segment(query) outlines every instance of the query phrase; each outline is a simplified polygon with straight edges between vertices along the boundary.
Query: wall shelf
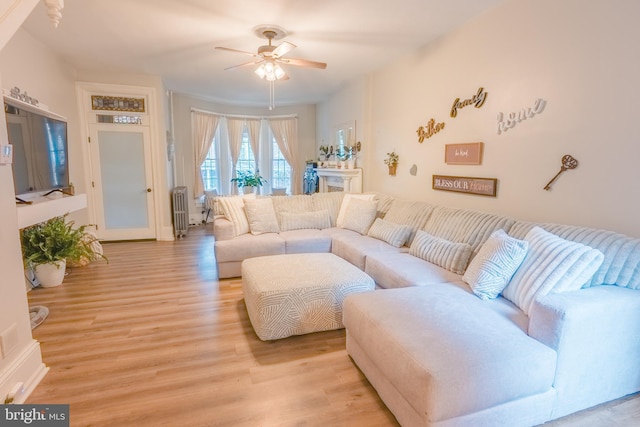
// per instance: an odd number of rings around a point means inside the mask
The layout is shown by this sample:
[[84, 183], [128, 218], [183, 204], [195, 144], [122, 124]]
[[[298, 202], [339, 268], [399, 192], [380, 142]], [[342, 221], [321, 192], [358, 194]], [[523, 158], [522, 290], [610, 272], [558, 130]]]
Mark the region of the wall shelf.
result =
[[72, 196], [62, 196], [58, 195], [54, 197], [50, 196], [46, 197], [41, 197], [31, 200], [33, 203], [29, 205], [17, 205], [18, 225], [20, 229], [42, 222], [54, 217], [63, 215], [70, 212], [79, 210], [87, 207], [87, 198], [85, 193]]

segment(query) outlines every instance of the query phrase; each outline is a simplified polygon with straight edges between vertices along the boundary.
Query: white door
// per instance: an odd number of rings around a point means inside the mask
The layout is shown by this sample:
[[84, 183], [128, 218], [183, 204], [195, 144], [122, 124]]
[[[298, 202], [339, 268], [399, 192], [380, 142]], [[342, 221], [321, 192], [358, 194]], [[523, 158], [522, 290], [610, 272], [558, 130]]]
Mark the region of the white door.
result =
[[92, 185], [93, 197], [98, 237], [105, 240], [155, 239], [156, 235], [152, 181], [152, 163], [149, 131], [148, 127], [122, 124], [98, 123], [89, 125], [90, 135], [90, 149]]

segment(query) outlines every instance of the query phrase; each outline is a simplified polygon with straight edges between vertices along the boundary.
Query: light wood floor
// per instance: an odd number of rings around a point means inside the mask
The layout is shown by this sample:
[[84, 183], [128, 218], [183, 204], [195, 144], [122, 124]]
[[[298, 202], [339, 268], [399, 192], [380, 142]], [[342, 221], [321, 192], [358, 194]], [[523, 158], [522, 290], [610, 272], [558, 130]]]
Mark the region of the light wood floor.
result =
[[[34, 331], [34, 338], [40, 341], [44, 360], [50, 370], [27, 403], [70, 404], [71, 426], [397, 426], [396, 422], [365, 378], [354, 365], [345, 351], [344, 330], [318, 333], [271, 342], [262, 342], [255, 336], [247, 316], [239, 279], [218, 280], [213, 255], [213, 238], [210, 226], [192, 229], [186, 238], [175, 242], [137, 242], [104, 244], [110, 263], [99, 262], [72, 270], [61, 287], [29, 291], [30, 305], [46, 305], [50, 311], [49, 317]], [[550, 423], [554, 427], [595, 426], [640, 426], [640, 397], [635, 395]]]

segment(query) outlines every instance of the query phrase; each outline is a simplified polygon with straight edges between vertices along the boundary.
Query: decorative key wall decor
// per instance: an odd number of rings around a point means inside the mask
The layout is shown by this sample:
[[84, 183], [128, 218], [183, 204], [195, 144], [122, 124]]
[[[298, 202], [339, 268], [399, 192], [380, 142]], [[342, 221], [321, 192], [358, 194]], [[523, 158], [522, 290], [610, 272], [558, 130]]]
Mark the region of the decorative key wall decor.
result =
[[561, 160], [562, 164], [560, 171], [550, 180], [544, 188], [544, 190], [550, 190], [553, 182], [558, 178], [560, 174], [568, 170], [575, 169], [578, 165], [578, 161], [572, 156], [567, 154], [563, 156]]

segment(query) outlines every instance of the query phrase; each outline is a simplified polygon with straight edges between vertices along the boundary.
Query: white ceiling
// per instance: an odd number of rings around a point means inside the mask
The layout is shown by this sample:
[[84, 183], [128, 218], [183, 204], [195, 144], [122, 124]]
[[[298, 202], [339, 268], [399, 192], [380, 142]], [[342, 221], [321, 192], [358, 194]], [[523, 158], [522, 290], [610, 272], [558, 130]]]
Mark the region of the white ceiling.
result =
[[257, 26], [270, 23], [284, 28], [289, 32], [285, 40], [298, 46], [287, 57], [327, 62], [328, 66], [325, 70], [287, 66], [289, 80], [276, 83], [276, 104], [317, 103], [353, 78], [377, 69], [386, 63], [426, 44], [504, 0], [66, 0], [59, 27], [55, 30], [48, 19], [44, 2], [40, 2], [23, 26], [26, 31], [60, 54], [77, 69], [158, 75], [162, 77], [167, 89], [221, 101], [246, 105], [268, 105], [269, 95], [268, 84], [256, 77], [251, 66], [226, 72], [224, 68], [252, 60], [249, 56], [214, 50], [215, 45], [253, 52], [267, 41], [256, 36], [252, 30]]

